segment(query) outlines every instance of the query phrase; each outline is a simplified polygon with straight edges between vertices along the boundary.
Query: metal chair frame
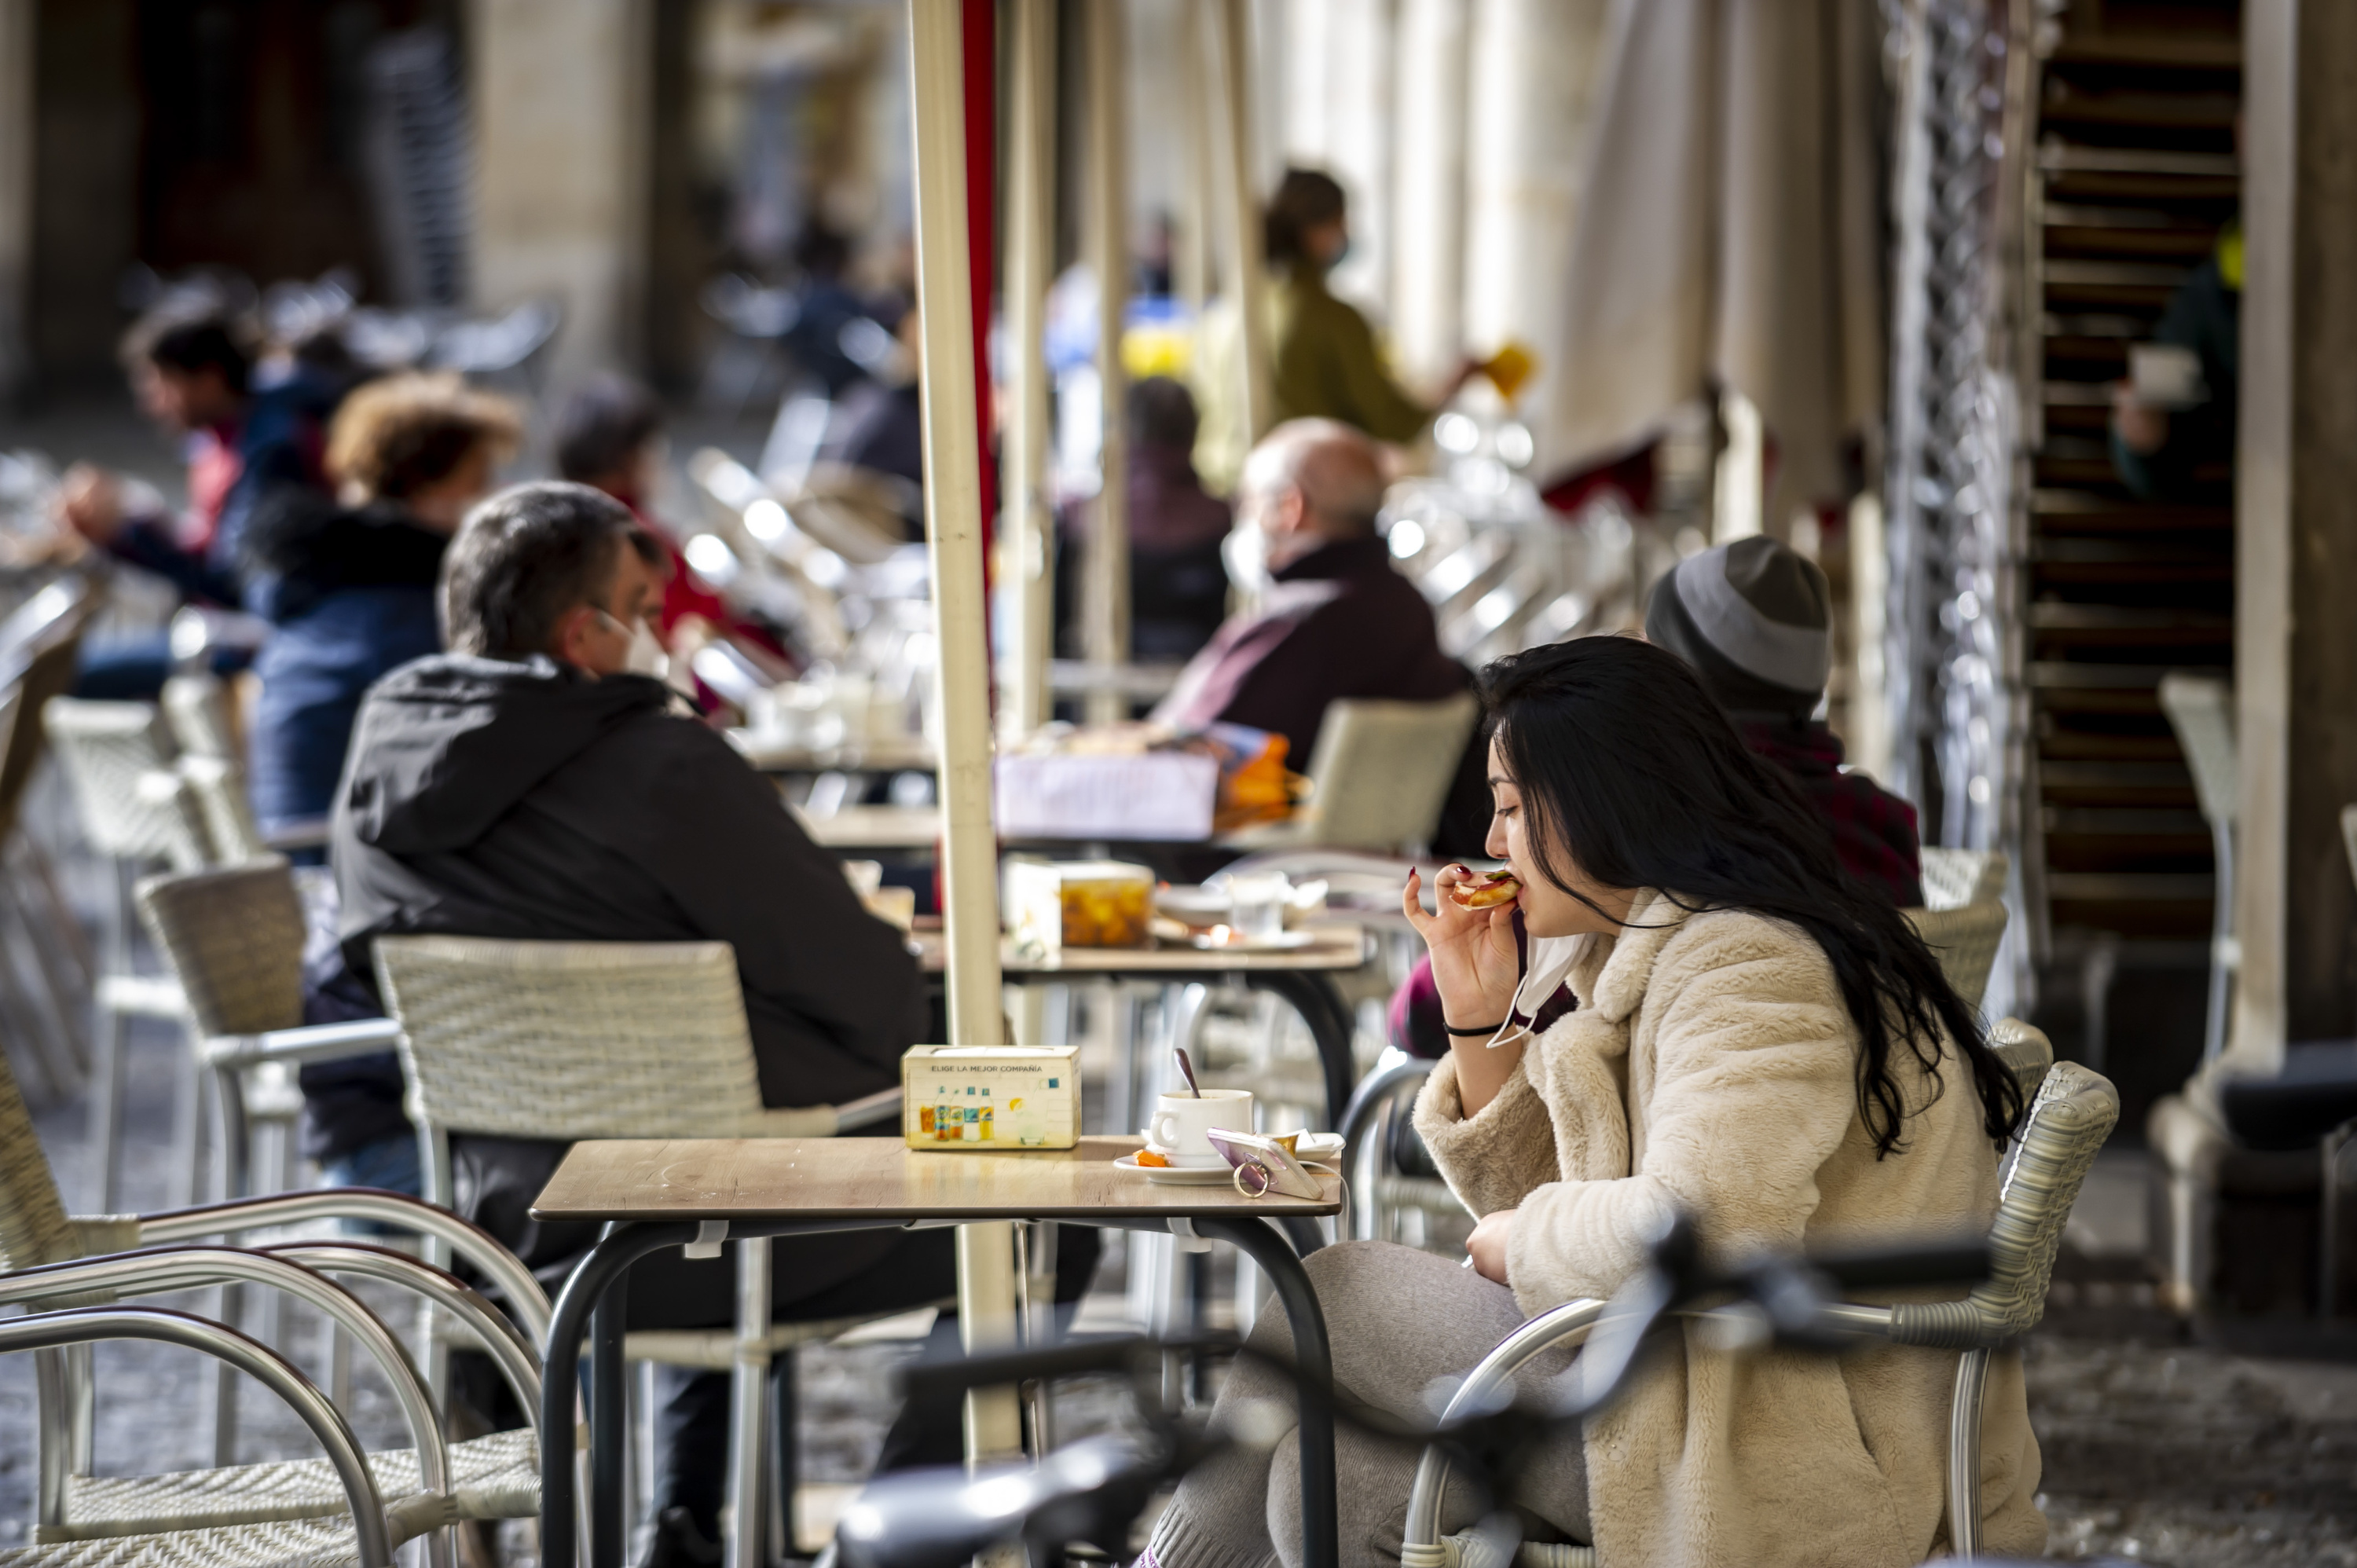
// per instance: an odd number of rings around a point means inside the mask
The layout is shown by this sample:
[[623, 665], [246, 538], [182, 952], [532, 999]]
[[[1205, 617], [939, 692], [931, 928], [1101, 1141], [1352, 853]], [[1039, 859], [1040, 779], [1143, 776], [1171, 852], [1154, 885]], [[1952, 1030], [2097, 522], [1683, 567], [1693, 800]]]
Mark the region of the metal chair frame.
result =
[[[0, 1353], [33, 1350], [44, 1359], [40, 1386], [48, 1407], [54, 1369], [77, 1355], [85, 1361], [91, 1343], [135, 1338], [189, 1348], [253, 1377], [294, 1410], [323, 1448], [353, 1523], [353, 1543], [359, 1568], [392, 1568], [393, 1532], [388, 1528], [386, 1509], [359, 1444], [334, 1403], [274, 1352], [229, 1328], [188, 1315], [150, 1308], [85, 1307], [38, 1313], [0, 1322]], [[110, 1547], [95, 1552], [69, 1543], [0, 1552], [5, 1568], [96, 1568], [99, 1556], [115, 1554]], [[166, 1553], [184, 1541], [215, 1561], [232, 1561], [242, 1533], [234, 1528], [160, 1537], [156, 1543]]]

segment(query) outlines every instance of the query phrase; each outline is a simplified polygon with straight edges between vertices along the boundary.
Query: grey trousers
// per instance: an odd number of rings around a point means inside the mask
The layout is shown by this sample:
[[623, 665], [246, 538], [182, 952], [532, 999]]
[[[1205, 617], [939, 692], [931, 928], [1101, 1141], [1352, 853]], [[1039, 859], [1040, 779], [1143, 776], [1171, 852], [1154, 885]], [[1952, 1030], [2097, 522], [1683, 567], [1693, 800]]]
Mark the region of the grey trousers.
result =
[[[1458, 1379], [1523, 1320], [1511, 1292], [1447, 1258], [1385, 1242], [1349, 1242], [1318, 1251], [1306, 1261], [1332, 1341], [1339, 1410], [1337, 1445], [1340, 1548], [1341, 1568], [1396, 1567], [1420, 1442], [1366, 1429], [1431, 1424]], [[1214, 1408], [1214, 1424], [1238, 1442], [1189, 1473], [1152, 1534], [1148, 1551], [1157, 1568], [1301, 1568], [1297, 1418], [1291, 1391], [1275, 1370], [1246, 1359], [1232, 1372]], [[1574, 1541], [1590, 1539], [1584, 1447], [1577, 1433], [1551, 1437], [1529, 1462], [1510, 1501]], [[1283, 1313], [1270, 1301], [1247, 1344], [1271, 1358], [1290, 1359], [1291, 1340]], [[1444, 1505], [1445, 1533], [1476, 1523], [1480, 1505], [1469, 1486], [1454, 1485]], [[1533, 1359], [1520, 1376], [1529, 1395], [1569, 1367], [1572, 1352], [1556, 1350]]]

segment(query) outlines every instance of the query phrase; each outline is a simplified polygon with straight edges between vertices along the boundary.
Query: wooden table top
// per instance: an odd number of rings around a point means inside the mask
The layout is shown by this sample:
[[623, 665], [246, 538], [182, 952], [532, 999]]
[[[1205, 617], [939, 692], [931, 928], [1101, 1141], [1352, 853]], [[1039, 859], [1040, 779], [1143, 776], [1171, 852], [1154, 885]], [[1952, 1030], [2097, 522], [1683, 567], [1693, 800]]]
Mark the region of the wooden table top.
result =
[[593, 1140], [575, 1144], [531, 1210], [535, 1219], [553, 1221], [881, 1218], [968, 1220], [1181, 1217], [1326, 1215], [1340, 1211], [1340, 1178], [1320, 1177], [1326, 1197], [1317, 1203], [1275, 1196], [1248, 1199], [1231, 1185], [1165, 1186], [1112, 1162], [1142, 1145], [1136, 1137], [1091, 1136], [1073, 1150], [972, 1154], [911, 1150], [898, 1138]]
[[[1002, 944], [1002, 972], [1014, 976], [1044, 974], [1204, 975], [1262, 972], [1333, 972], [1355, 969], [1367, 961], [1363, 929], [1353, 924], [1311, 928], [1314, 940], [1299, 947], [1285, 949], [1225, 948], [1203, 950], [1172, 945], [1149, 949], [1069, 948], [1054, 953], [1026, 955], [1010, 939]], [[938, 973], [945, 968], [945, 942], [940, 931], [920, 931], [915, 937], [926, 972]]]

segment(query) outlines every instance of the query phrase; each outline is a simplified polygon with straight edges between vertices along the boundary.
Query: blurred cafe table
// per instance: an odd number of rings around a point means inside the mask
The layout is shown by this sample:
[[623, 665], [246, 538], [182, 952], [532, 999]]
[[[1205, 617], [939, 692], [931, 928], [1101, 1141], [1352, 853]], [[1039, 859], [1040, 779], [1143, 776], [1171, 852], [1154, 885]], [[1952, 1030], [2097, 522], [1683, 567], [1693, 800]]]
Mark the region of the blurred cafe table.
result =
[[[1068, 948], [1044, 954], [1027, 950], [1010, 940], [1002, 945], [1002, 975], [1009, 984], [1042, 984], [1080, 980], [1132, 981], [1168, 983], [1226, 981], [1274, 994], [1296, 1010], [1308, 1029], [1320, 1061], [1329, 1128], [1339, 1128], [1355, 1082], [1352, 1014], [1336, 984], [1336, 975], [1361, 967], [1372, 954], [1371, 939], [1358, 925], [1315, 925], [1297, 934], [1298, 945], [1279, 948], [1245, 945], [1204, 948], [1170, 944], [1148, 948]], [[1123, 1119], [1116, 1130], [1126, 1131], [1139, 1112], [1131, 1083], [1133, 1040], [1116, 1040], [1114, 1084], [1109, 1086], [1108, 1113]], [[946, 965], [943, 938], [938, 929], [913, 933], [926, 972], [941, 973]]]
[[791, 740], [766, 737], [752, 729], [728, 730], [727, 738], [758, 771], [779, 775], [835, 771], [849, 773], [888, 773], [937, 770], [938, 757], [931, 743], [920, 735], [897, 734], [874, 736], [828, 746], [817, 746]]
[[793, 815], [816, 845], [833, 851], [883, 850], [931, 852], [942, 834], [942, 813], [938, 806], [850, 805], [825, 815], [813, 815], [796, 808]]
[[1266, 1272], [1289, 1322], [1303, 1389], [1298, 1433], [1303, 1503], [1302, 1563], [1329, 1568], [1337, 1563], [1330, 1348], [1322, 1315], [1296, 1245], [1314, 1246], [1315, 1218], [1340, 1213], [1341, 1181], [1321, 1176], [1319, 1199], [1247, 1198], [1232, 1185], [1160, 1185], [1113, 1162], [1140, 1146], [1137, 1138], [1082, 1138], [1078, 1148], [985, 1154], [915, 1152], [895, 1137], [828, 1139], [593, 1141], [576, 1144], [536, 1201], [531, 1217], [545, 1222], [604, 1222], [605, 1232], [560, 1291], [543, 1358], [541, 1562], [575, 1563], [576, 1384], [585, 1337], [589, 1346], [587, 1475], [592, 1568], [622, 1568], [624, 1543], [623, 1326], [629, 1271], [642, 1259], [674, 1247], [712, 1257], [724, 1240], [737, 1243], [738, 1320], [730, 1486], [735, 1520], [752, 1517], [766, 1351], [770, 1238], [853, 1230], [1049, 1219], [1228, 1242]]

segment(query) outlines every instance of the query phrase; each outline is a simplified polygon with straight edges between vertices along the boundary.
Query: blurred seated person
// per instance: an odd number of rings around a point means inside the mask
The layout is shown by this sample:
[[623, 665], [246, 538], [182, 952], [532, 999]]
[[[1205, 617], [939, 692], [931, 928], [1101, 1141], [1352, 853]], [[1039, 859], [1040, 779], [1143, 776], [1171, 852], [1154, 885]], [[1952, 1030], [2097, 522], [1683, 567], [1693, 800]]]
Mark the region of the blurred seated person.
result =
[[[1921, 907], [1921, 858], [1915, 808], [1843, 763], [1844, 744], [1816, 714], [1830, 674], [1832, 604], [1826, 578], [1817, 565], [1771, 537], [1755, 536], [1690, 556], [1657, 583], [1646, 614], [1645, 639], [1684, 660], [1732, 723], [1747, 749], [1783, 769], [1829, 833], [1845, 872], [1901, 908]], [[1426, 958], [1394, 995], [1390, 1016], [1394, 1042], [1415, 1055], [1437, 1059], [1448, 1054], [1448, 1041]], [[1571, 1004], [1567, 990], [1549, 998], [1538, 1016], [1549, 1023]]]
[[330, 426], [326, 467], [339, 487], [334, 501], [289, 487], [263, 501], [241, 550], [253, 605], [274, 627], [253, 665], [261, 684], [250, 740], [249, 785], [256, 815], [265, 832], [328, 816], [362, 695], [381, 676], [442, 648], [436, 596], [444, 550], [468, 510], [491, 490], [496, 467], [514, 454], [523, 428], [518, 413], [502, 399], [469, 391], [456, 374], [403, 374], [364, 385], [343, 403]]
[[2124, 486], [2140, 499], [2194, 499], [2197, 467], [2233, 464], [2237, 438], [2239, 384], [2239, 309], [2244, 271], [2244, 234], [2238, 219], [2222, 230], [2212, 251], [2172, 294], [2153, 333], [2151, 344], [2179, 349], [2198, 370], [2198, 377], [2181, 377], [2187, 385], [2140, 385], [2133, 379], [2114, 384], [2110, 446], [2115, 469]]
[[670, 532], [652, 515], [651, 502], [658, 491], [666, 454], [662, 408], [650, 390], [628, 377], [602, 372], [590, 378], [563, 404], [555, 429], [555, 460], [561, 478], [598, 489], [629, 507], [666, 556], [666, 575], [653, 631], [666, 652], [679, 651], [685, 638], [689, 653], [715, 634], [752, 645], [770, 660], [783, 660], [786, 651], [772, 631], [737, 614], [717, 590], [693, 570]]
[[1239, 490], [1238, 521], [1252, 531], [1244, 553], [1256, 550], [1268, 575], [1253, 607], [1225, 620], [1153, 714], [1154, 721], [1187, 731], [1225, 721], [1275, 732], [1286, 739], [1288, 767], [1307, 768], [1328, 705], [1338, 697], [1440, 702], [1467, 689], [1469, 677], [1438, 646], [1434, 612], [1416, 587], [1394, 570], [1386, 542], [1374, 529], [1386, 486], [1380, 453], [1367, 435], [1332, 420], [1296, 420], [1277, 427], [1251, 453]]
[[814, 220], [806, 227], [793, 247], [792, 261], [801, 273], [794, 320], [781, 339], [797, 370], [816, 382], [829, 399], [838, 398], [867, 373], [863, 364], [845, 347], [845, 329], [865, 333], [875, 329], [868, 304], [844, 282], [843, 274], [851, 259], [848, 241], [821, 221]]
[[[170, 581], [188, 602], [231, 610], [243, 607], [239, 542], [261, 498], [283, 488], [325, 495], [320, 462], [322, 424], [336, 404], [336, 384], [307, 372], [301, 362], [266, 387], [257, 374], [253, 347], [244, 325], [227, 310], [167, 306], [145, 317], [125, 335], [120, 354], [141, 411], [184, 445], [188, 509], [178, 516], [143, 504], [117, 476], [83, 462], [70, 467], [60, 485], [58, 519], [78, 539]], [[171, 669], [168, 636], [162, 631], [85, 644], [76, 694], [97, 699], [153, 699]]]
[[1148, 377], [1131, 383], [1127, 395], [1129, 448], [1127, 483], [1133, 652], [1140, 662], [1185, 660], [1205, 646], [1225, 618], [1229, 585], [1221, 547], [1233, 521], [1228, 505], [1206, 492], [1191, 461], [1199, 424], [1194, 400], [1184, 384], [1166, 377]]
[[[582, 485], [549, 481], [505, 489], [473, 510], [446, 556], [441, 597], [450, 651], [405, 666], [368, 693], [332, 830], [341, 908], [342, 965], [323, 989], [373, 1004], [372, 944], [379, 936], [431, 933], [515, 940], [731, 943], [737, 961], [764, 1103], [775, 1106], [841, 1103], [896, 1085], [901, 1052], [925, 1036], [931, 1020], [924, 980], [897, 930], [865, 911], [834, 860], [806, 837], [768, 782], [707, 726], [672, 712], [670, 689], [630, 667], [645, 621], [662, 604], [663, 553], [622, 504]], [[773, 1303], [780, 1322], [910, 1309], [954, 1295], [953, 1246], [948, 1231], [883, 1231], [776, 1241]], [[554, 1289], [596, 1237], [595, 1225], [540, 1225], [527, 1212], [568, 1146], [529, 1139], [454, 1136], [457, 1210], [506, 1242]], [[694, 1557], [717, 1532], [726, 1432], [726, 1374], [688, 1376], [667, 1402], [655, 1562]], [[630, 1289], [630, 1328], [713, 1328], [733, 1321], [733, 1259], [651, 1271]], [[371, 1107], [388, 1129], [400, 1125], [400, 1071], [388, 1058], [372, 1079], [342, 1063], [304, 1069], [307, 1117], [320, 1122]], [[1084, 1283], [1094, 1232], [1074, 1230], [1074, 1279]]]

